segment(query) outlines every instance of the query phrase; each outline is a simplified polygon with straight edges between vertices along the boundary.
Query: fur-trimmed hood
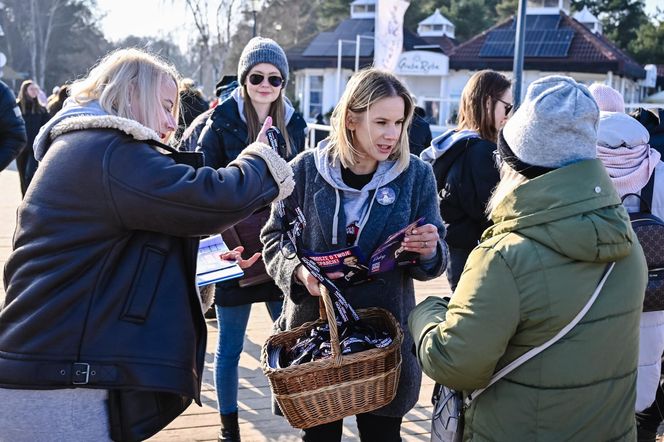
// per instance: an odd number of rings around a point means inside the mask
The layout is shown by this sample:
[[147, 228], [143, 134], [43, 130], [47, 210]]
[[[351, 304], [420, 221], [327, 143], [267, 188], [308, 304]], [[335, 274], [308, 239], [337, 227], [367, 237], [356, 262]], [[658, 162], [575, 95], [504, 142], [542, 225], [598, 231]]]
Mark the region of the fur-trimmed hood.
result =
[[65, 133], [79, 130], [108, 128], [120, 130], [138, 140], [153, 140], [160, 141], [158, 133], [134, 120], [111, 115], [102, 108], [98, 101], [94, 101], [81, 105], [72, 98], [68, 98], [62, 109], [44, 126], [40, 130], [33, 145], [36, 160], [41, 161], [52, 143], [57, 137]]

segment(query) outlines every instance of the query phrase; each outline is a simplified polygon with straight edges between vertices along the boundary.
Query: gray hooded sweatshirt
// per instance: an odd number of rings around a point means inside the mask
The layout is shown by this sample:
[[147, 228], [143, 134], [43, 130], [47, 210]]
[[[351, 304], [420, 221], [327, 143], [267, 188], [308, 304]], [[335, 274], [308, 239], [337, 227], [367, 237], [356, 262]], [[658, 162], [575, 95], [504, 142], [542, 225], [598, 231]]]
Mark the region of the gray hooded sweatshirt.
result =
[[315, 163], [316, 168], [323, 179], [335, 189], [336, 196], [334, 221], [332, 227], [332, 244], [338, 244], [337, 237], [340, 207], [343, 206], [347, 226], [355, 222], [360, 229], [354, 243], [358, 244], [359, 240], [374, 203], [377, 189], [389, 183], [399, 176], [403, 170], [399, 169], [397, 162], [388, 160], [379, 162], [378, 167], [369, 183], [359, 190], [351, 187], [344, 183], [341, 174], [341, 165], [339, 160], [332, 162], [329, 155], [328, 140], [322, 140], [314, 151]]

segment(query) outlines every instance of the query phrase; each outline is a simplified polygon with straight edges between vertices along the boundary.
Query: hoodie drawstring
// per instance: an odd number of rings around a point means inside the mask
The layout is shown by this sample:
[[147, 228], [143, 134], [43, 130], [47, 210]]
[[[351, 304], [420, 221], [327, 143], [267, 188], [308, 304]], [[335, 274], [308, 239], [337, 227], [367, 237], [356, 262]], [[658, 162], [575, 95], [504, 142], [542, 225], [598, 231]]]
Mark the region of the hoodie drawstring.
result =
[[332, 238], [332, 244], [338, 244], [338, 216], [340, 208], [340, 196], [338, 188], [335, 187], [336, 202], [334, 216], [333, 215]]
[[358, 227], [358, 233], [355, 240], [355, 245], [359, 244], [359, 240], [361, 235], [362, 234], [364, 225], [367, 223], [372, 207], [376, 198], [377, 191], [380, 187], [380, 186], [375, 189], [372, 197], [370, 203], [369, 207], [363, 219]]

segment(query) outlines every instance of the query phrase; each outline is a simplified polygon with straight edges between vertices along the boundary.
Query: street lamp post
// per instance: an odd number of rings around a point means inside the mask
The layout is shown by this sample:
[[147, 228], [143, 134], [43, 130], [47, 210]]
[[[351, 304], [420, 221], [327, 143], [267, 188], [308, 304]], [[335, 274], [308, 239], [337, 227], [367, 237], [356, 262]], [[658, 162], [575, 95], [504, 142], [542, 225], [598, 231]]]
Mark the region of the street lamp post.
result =
[[252, 0], [251, 2], [252, 6], [253, 22], [253, 37], [257, 37], [257, 17], [256, 0]]

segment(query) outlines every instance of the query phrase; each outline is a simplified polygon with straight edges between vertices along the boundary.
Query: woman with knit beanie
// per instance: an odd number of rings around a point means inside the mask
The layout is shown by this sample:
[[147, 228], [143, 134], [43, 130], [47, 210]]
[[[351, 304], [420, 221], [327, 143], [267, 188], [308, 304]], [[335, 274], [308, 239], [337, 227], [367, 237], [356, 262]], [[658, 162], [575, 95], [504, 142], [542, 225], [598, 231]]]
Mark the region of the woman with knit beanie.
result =
[[478, 243], [482, 232], [492, 224], [486, 214], [486, 205], [492, 190], [500, 179], [494, 157], [498, 132], [506, 122], [511, 109], [511, 85], [509, 79], [497, 72], [490, 70], [483, 70], [474, 74], [463, 89], [459, 105], [458, 126], [442, 134], [433, 140], [430, 147], [421, 152], [420, 158], [432, 164], [437, 183], [437, 188], [440, 198], [440, 212], [447, 229], [446, 241], [449, 245], [450, 261], [447, 270], [447, 279], [453, 291], [456, 287], [469, 254]]
[[[237, 69], [239, 85], [230, 96], [214, 109], [199, 139], [197, 149], [205, 154], [206, 166], [223, 167], [235, 159], [248, 143], [256, 137], [264, 120], [269, 116], [286, 139], [286, 152], [280, 153], [289, 160], [304, 149], [306, 124], [301, 115], [297, 113], [283, 93], [289, 76], [288, 61], [282, 48], [270, 38], [256, 37], [251, 39], [242, 52]], [[238, 366], [252, 303], [265, 302], [273, 321], [281, 314], [282, 293], [265, 271], [261, 261], [246, 271], [244, 279], [221, 282], [216, 285], [215, 304], [219, 335], [217, 350], [215, 357], [215, 383], [221, 422], [219, 441], [240, 441], [237, 398], [239, 382], [238, 377]], [[251, 258], [257, 258], [262, 249], [258, 236], [260, 229], [269, 217], [269, 210], [263, 210], [222, 234], [229, 247], [242, 245]]]
[[[647, 279], [646, 261], [620, 198], [596, 152], [599, 109], [587, 88], [567, 76], [548, 76], [535, 81], [528, 88], [522, 103], [497, 136], [501, 179], [488, 204], [493, 225], [484, 232], [481, 243], [471, 252], [452, 299], [431, 297], [419, 304], [409, 317], [409, 329], [416, 338], [416, 352], [424, 372], [442, 385], [468, 393], [487, 387], [480, 396], [476, 391], [464, 414], [463, 440], [530, 441], [635, 441], [636, 434], [634, 411], [638, 357], [639, 322]], [[491, 377], [529, 351], [557, 336], [580, 314], [584, 316], [563, 337], [488, 387]]]
[[[593, 95], [600, 109], [600, 117], [598, 129], [597, 154], [607, 170], [620, 196], [632, 193], [640, 195], [642, 190], [650, 180], [654, 180], [653, 194], [651, 210], [656, 217], [664, 218], [664, 163], [660, 160], [661, 154], [649, 146], [649, 132], [639, 121], [624, 113], [624, 99], [619, 92], [604, 84], [592, 84], [589, 89]], [[662, 411], [658, 409], [652, 419], [649, 412], [641, 413], [655, 401], [660, 381], [661, 367], [661, 359], [664, 352], [664, 311], [641, 312], [636, 405], [638, 441], [654, 441], [658, 425], [662, 420]], [[639, 212], [640, 199], [630, 196], [625, 199], [624, 204], [629, 212]], [[659, 402], [658, 407], [664, 405]]]

